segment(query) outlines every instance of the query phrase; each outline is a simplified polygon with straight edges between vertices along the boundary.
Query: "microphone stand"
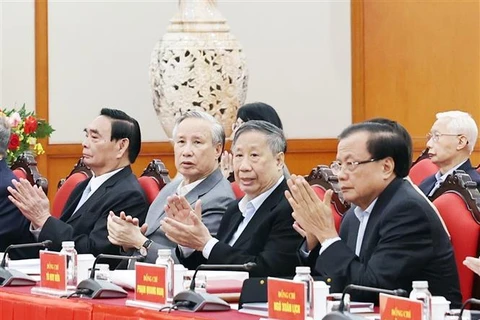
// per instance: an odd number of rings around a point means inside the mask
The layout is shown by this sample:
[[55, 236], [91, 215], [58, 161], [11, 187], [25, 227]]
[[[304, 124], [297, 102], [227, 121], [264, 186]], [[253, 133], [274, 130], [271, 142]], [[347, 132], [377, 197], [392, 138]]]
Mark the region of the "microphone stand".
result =
[[345, 304], [345, 295], [351, 291], [365, 291], [370, 292], [391, 294], [391, 295], [408, 297], [408, 296], [406, 291], [402, 289], [390, 290], [383, 289], [364, 286], [351, 284], [345, 287], [342, 294], [342, 298], [340, 302], [338, 311], [332, 312], [326, 315], [322, 320], [346, 320], [365, 319], [364, 317], [353, 315], [348, 312], [344, 312]]
[[463, 303], [461, 308], [460, 311], [458, 319], [461, 320], [462, 320], [462, 318], [464, 310], [468, 304], [480, 304], [480, 300], [479, 299], [471, 298], [469, 299], [468, 299]]
[[249, 271], [256, 266], [256, 263], [250, 262], [245, 264], [233, 265], [216, 265], [202, 264], [197, 267], [191, 281], [190, 288], [189, 290], [178, 293], [173, 299], [173, 305], [177, 307], [180, 310], [195, 312], [200, 311], [215, 311], [230, 310], [230, 305], [226, 302], [218, 297], [207, 293], [208, 292], [195, 292], [195, 280], [198, 270], [210, 270], [233, 271]]
[[36, 285], [36, 281], [29, 276], [19, 271], [12, 269], [7, 269], [6, 264], [6, 260], [8, 253], [11, 249], [19, 249], [33, 247], [39, 247], [48, 248], [53, 242], [49, 240], [45, 240], [45, 241], [37, 243], [21, 244], [13, 244], [7, 247], [4, 253], [4, 255], [0, 264], [0, 287], [9, 286], [32, 286]]
[[102, 298], [125, 298], [128, 294], [124, 289], [117, 285], [112, 283], [107, 280], [99, 280], [95, 279], [95, 275], [97, 262], [101, 260], [109, 259], [120, 260], [137, 260], [142, 259], [145, 257], [135, 256], [125, 256], [105, 254], [100, 254], [96, 257], [92, 266], [89, 278], [82, 281], [77, 285], [77, 288], [74, 294], [79, 296], [93, 299]]

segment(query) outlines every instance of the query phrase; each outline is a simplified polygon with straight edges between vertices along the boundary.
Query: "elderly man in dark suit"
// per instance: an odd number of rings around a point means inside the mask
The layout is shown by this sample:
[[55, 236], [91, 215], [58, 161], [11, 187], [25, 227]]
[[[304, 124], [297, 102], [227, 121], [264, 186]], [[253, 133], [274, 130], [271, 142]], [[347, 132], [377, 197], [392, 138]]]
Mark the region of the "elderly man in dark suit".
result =
[[[0, 251], [4, 251], [9, 245], [33, 241], [28, 232], [29, 221], [25, 218], [23, 216], [16, 206], [8, 199], [8, 194], [7, 187], [12, 186], [12, 181], [17, 179], [12, 171], [9, 167], [6, 158], [11, 132], [6, 116], [0, 116]], [[16, 258], [18, 251], [13, 251], [9, 254], [11, 258]]]
[[[319, 200], [303, 177], [292, 176], [289, 185], [291, 191], [286, 193], [288, 199], [294, 210], [295, 228], [307, 238], [300, 250], [300, 254], [331, 286], [332, 293], [342, 291], [348, 283], [388, 289], [401, 288], [408, 291], [412, 289], [412, 280], [426, 280], [429, 284], [429, 289], [433, 295], [445, 296], [455, 307], [461, 304], [458, 275], [452, 246], [439, 218], [428, 202], [404, 177], [408, 175], [410, 160], [408, 150], [412, 147], [406, 139], [389, 125], [381, 123], [364, 122], [350, 126], [341, 133], [337, 153], [337, 159], [331, 166], [333, 172], [338, 175], [339, 182], [344, 198], [354, 205], [344, 216], [339, 235], [335, 229], [330, 204], [332, 192], [328, 191], [323, 202]], [[378, 295], [354, 292], [352, 299], [377, 302]]]
[[32, 187], [24, 178], [19, 182], [13, 181], [15, 188], [8, 188], [11, 194], [10, 199], [31, 222], [31, 231], [40, 241], [51, 240], [54, 244], [50, 247], [54, 250], [60, 250], [62, 241], [75, 241], [75, 247], [78, 253], [89, 253], [96, 255], [103, 253], [120, 253], [120, 248], [108, 241], [107, 220], [110, 211], [120, 212], [124, 211], [143, 222], [148, 208], [147, 200], [130, 166], [135, 161], [141, 146], [141, 134], [138, 122], [122, 111], [103, 108], [99, 115], [85, 130], [86, 137], [83, 142], [83, 156], [84, 162], [94, 172], [94, 176], [81, 183], [72, 191], [60, 219], [53, 218], [49, 211], [49, 200], [40, 188]]
[[295, 274], [296, 258], [296, 249], [302, 240], [292, 227], [293, 221], [291, 214], [292, 210], [284, 195], [287, 186], [283, 173], [284, 162], [285, 138], [282, 130], [271, 124], [263, 121], [252, 120], [247, 122], [236, 131], [232, 145], [233, 163], [235, 178], [245, 195], [242, 199], [233, 201], [228, 207], [222, 219], [218, 233], [214, 238], [200, 219], [201, 205], [198, 201], [193, 212], [184, 197], [174, 197], [170, 200], [166, 209], [168, 217], [161, 222], [161, 227], [167, 237], [178, 244], [177, 253], [185, 266], [192, 269], [203, 263], [214, 264], [241, 264], [255, 261], [256, 267], [249, 271], [251, 276], [291, 276]]
[[432, 196], [449, 175], [453, 173], [457, 170], [462, 170], [469, 175], [479, 188], [480, 184], [480, 174], [473, 168], [469, 158], [475, 146], [478, 134], [478, 128], [473, 118], [467, 113], [459, 111], [449, 111], [436, 114], [436, 120], [432, 127], [428, 136], [427, 146], [429, 150], [428, 152], [432, 162], [439, 167], [439, 172], [424, 179], [418, 187], [428, 196]]
[[[145, 224], [140, 229], [137, 222], [132, 217], [121, 214], [119, 218], [112, 214], [108, 221], [109, 239], [114, 243], [123, 246], [127, 251], [138, 250], [138, 254], [145, 256], [147, 262], [154, 263], [158, 255], [158, 249], [172, 249], [173, 254], [176, 244], [168, 239], [160, 228], [160, 221], [166, 216], [164, 208], [166, 206], [168, 197], [175, 195], [180, 195], [184, 196], [189, 207], [199, 201], [203, 203], [201, 216], [210, 233], [216, 234], [221, 220], [228, 204], [235, 198], [230, 183], [223, 176], [219, 168], [219, 158], [223, 151], [225, 140], [225, 135], [222, 125], [212, 116], [204, 112], [190, 111], [178, 118], [173, 130], [173, 139], [175, 159], [175, 164], [180, 176], [165, 186], [160, 192], [148, 210]], [[177, 257], [173, 255], [174, 260], [178, 261]]]

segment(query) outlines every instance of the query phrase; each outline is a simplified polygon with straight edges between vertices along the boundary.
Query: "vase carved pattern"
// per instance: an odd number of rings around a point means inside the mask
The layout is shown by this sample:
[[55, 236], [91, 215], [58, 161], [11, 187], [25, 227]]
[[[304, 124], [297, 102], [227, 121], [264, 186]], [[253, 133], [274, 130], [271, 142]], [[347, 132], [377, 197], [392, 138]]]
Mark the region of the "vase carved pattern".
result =
[[216, 6], [216, 1], [210, 0], [180, 0], [179, 5], [179, 11], [171, 21], [167, 32], [156, 45], [152, 53], [150, 68], [150, 78], [154, 108], [168, 137], [172, 138], [172, 130], [177, 117], [189, 110], [199, 110], [206, 111], [222, 123], [228, 137], [231, 133], [231, 128], [235, 120], [238, 107], [244, 103], [246, 97], [248, 77], [245, 55], [241, 46], [236, 39], [229, 31], [229, 27]]

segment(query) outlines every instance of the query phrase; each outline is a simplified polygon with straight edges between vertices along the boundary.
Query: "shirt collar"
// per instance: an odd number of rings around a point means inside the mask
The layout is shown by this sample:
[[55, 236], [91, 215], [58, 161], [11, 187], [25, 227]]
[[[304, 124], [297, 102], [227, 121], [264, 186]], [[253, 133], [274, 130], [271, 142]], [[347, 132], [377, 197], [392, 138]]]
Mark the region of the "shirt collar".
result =
[[268, 197], [278, 186], [284, 179], [284, 178], [283, 174], [278, 180], [274, 186], [264, 192], [253, 199], [249, 200], [246, 195], [240, 200], [238, 205], [241, 212], [244, 217], [245, 217], [246, 209], [249, 202], [252, 204], [255, 210], [255, 213], [258, 209]]
[[456, 166], [452, 168], [444, 174], [442, 175], [439, 170], [435, 175], [436, 180], [442, 182], [444, 182], [448, 176], [449, 175], [451, 174], [460, 167], [468, 161], [468, 159], [466, 159], [466, 160], [462, 162]]
[[195, 181], [189, 184], [185, 185], [184, 186], [184, 182], [183, 178], [177, 189], [177, 195], [184, 196], [187, 194], [197, 186], [203, 181], [206, 179], [204, 178]]
[[370, 215], [378, 199], [377, 197], [365, 210], [363, 210], [358, 206], [357, 205], [354, 209], [354, 213], [357, 218], [360, 222], [362, 222], [364, 218]]
[[114, 175], [123, 169], [125, 168], [123, 167], [113, 171], [97, 176], [94, 175], [89, 182], [91, 190], [92, 193], [96, 191], [102, 184]]

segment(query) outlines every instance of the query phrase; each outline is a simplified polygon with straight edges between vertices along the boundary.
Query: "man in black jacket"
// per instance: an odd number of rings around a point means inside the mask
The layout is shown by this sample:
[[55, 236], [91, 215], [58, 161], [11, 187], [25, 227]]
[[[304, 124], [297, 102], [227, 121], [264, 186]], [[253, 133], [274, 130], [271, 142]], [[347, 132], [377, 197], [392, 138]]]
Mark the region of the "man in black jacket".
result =
[[[287, 191], [287, 197], [294, 211], [295, 228], [307, 238], [300, 250], [300, 254], [331, 286], [331, 292], [341, 292], [348, 283], [387, 289], [401, 288], [408, 291], [412, 289], [412, 280], [426, 280], [429, 284], [429, 289], [433, 295], [445, 296], [455, 307], [461, 304], [458, 275], [452, 246], [439, 218], [427, 200], [413, 188], [410, 182], [403, 179], [408, 175], [410, 160], [409, 154], [410, 144], [398, 131], [392, 130], [391, 126], [380, 123], [365, 122], [350, 126], [340, 134], [337, 152], [337, 159], [331, 166], [333, 172], [338, 175], [339, 183], [345, 200], [353, 204], [352, 208], [344, 215], [339, 234], [335, 231], [330, 205], [331, 191], [327, 192], [323, 202], [319, 200], [304, 178], [293, 176], [289, 182], [291, 193]], [[357, 292], [352, 294], [354, 300], [378, 302], [378, 295]]]
[[100, 114], [85, 130], [86, 137], [83, 142], [83, 156], [84, 162], [94, 173], [93, 177], [82, 182], [74, 189], [68, 199], [60, 219], [51, 216], [49, 209], [49, 200], [40, 188], [32, 187], [27, 180], [13, 181], [15, 188], [9, 187], [10, 199], [31, 223], [31, 232], [39, 241], [52, 240], [52, 250], [60, 250], [62, 241], [75, 241], [75, 248], [78, 253], [90, 253], [96, 256], [101, 253], [119, 254], [120, 250], [108, 240], [107, 219], [110, 211], [117, 212], [122, 211], [143, 222], [148, 208], [147, 200], [130, 166], [135, 161], [141, 146], [141, 137], [140, 128], [137, 121], [122, 111], [103, 108]]
[[232, 145], [233, 163], [235, 178], [245, 195], [242, 199], [233, 201], [228, 207], [221, 221], [217, 236], [213, 237], [200, 219], [201, 205], [198, 200], [193, 213], [184, 197], [171, 197], [166, 210], [168, 217], [161, 222], [161, 227], [168, 238], [179, 244], [177, 248], [177, 256], [186, 267], [193, 269], [200, 264], [242, 264], [255, 261], [256, 267], [250, 270], [250, 276], [262, 277], [267, 276], [294, 276], [297, 263], [296, 250], [302, 239], [292, 227], [293, 221], [291, 214], [292, 210], [283, 193], [288, 189], [283, 173], [285, 145], [286, 141], [282, 130], [267, 122], [254, 120], [247, 122], [236, 131]]

